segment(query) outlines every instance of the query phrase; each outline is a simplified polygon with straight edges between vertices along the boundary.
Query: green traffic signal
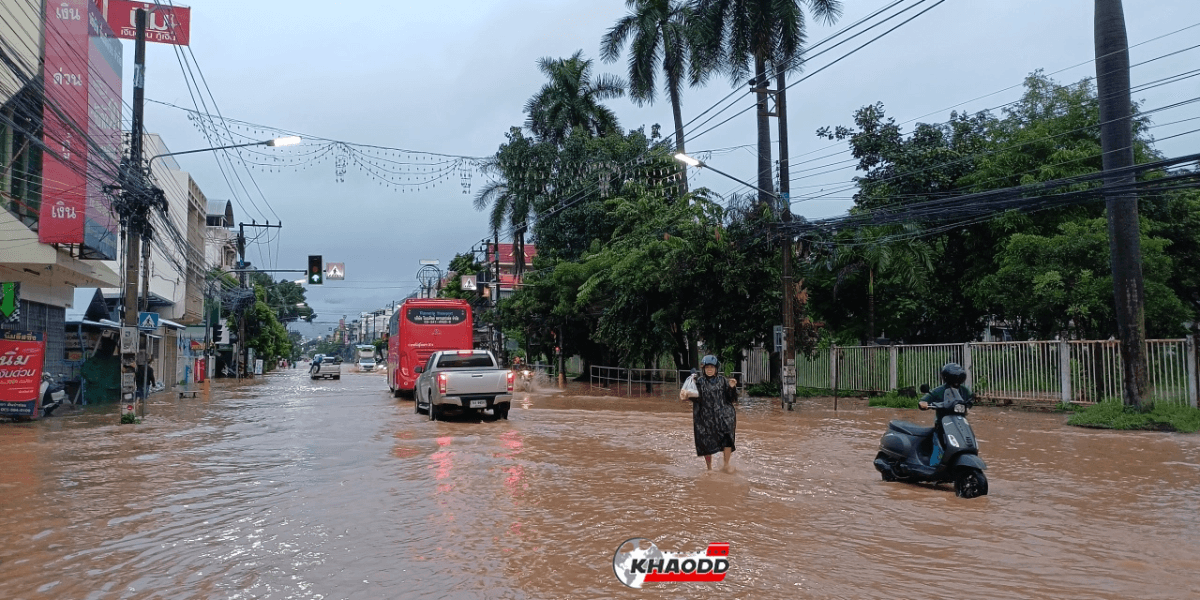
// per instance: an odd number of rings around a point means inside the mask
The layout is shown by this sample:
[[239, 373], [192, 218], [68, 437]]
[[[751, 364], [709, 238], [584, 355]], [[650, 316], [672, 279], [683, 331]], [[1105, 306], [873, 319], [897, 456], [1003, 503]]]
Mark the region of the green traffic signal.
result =
[[308, 280], [310, 284], [319, 285], [323, 284], [322, 255], [309, 255], [308, 260]]

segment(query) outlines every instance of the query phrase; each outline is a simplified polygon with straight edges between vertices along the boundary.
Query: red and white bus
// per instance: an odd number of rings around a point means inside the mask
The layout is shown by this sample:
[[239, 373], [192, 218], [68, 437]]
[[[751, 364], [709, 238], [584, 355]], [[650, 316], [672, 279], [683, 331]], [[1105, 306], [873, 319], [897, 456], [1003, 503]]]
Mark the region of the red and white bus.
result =
[[441, 350], [469, 350], [473, 348], [473, 327], [471, 307], [467, 301], [460, 299], [431, 299], [409, 298], [397, 307], [389, 322], [388, 353], [388, 369], [389, 387], [395, 396], [412, 393], [417, 376], [414, 367], [424, 364], [432, 353]]

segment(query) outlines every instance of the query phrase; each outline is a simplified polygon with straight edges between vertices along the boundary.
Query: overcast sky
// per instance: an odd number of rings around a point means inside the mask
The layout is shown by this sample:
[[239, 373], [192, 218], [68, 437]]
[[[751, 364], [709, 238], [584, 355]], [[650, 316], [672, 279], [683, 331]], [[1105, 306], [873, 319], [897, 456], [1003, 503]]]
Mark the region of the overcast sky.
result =
[[[192, 0], [191, 51], [223, 116], [345, 142], [460, 156], [486, 156], [495, 152], [509, 127], [524, 123], [523, 104], [545, 81], [534, 65], [540, 57], [565, 57], [580, 49], [596, 62], [595, 71], [623, 75], [624, 61], [605, 65], [597, 55], [601, 36], [627, 9], [623, 0], [461, 0], [457, 2], [366, 0], [345, 4], [299, 0]], [[849, 154], [820, 158], [846, 148], [815, 137], [816, 128], [850, 123], [855, 109], [880, 100], [898, 121], [944, 122], [953, 108], [975, 112], [1017, 99], [1024, 76], [1041, 68], [1065, 84], [1093, 75], [1093, 0], [947, 0], [920, 17], [789, 90], [790, 154], [810, 178], [792, 183], [792, 199], [836, 191], [854, 177], [853, 168], [836, 170]], [[347, 280], [308, 288], [320, 325], [300, 327], [306, 335], [323, 333], [343, 315], [353, 318], [411, 293], [420, 259], [441, 259], [442, 266], [489, 234], [484, 213], [475, 211], [457, 179], [430, 189], [401, 193], [351, 167], [340, 182], [332, 159], [302, 169], [252, 170], [223, 175], [213, 154], [179, 157], [210, 200], [234, 198], [236, 220], [284, 222], [277, 239], [247, 251], [247, 258], [260, 268], [303, 269], [309, 253], [346, 264]], [[1131, 46], [1200, 22], [1200, 3], [1195, 0], [1145, 0], [1124, 3]], [[176, 47], [147, 43], [146, 98], [195, 109]], [[146, 108], [146, 126], [176, 152], [210, 145], [186, 112], [150, 102]], [[737, 148], [755, 143], [753, 110], [687, 142], [689, 150]], [[621, 99], [609, 101], [626, 129], [657, 124], [671, 130], [670, 104], [664, 100], [643, 108]], [[1200, 50], [1190, 50], [1133, 69], [1134, 86], [1196, 68]], [[832, 27], [810, 22], [809, 41], [815, 43], [891, 2], [887, 0], [845, 0], [845, 15]], [[1200, 26], [1131, 49], [1134, 64], [1200, 43]], [[727, 78], [715, 78], [706, 87], [685, 90], [683, 112], [686, 122], [733, 90]], [[1200, 77], [1134, 94], [1149, 109], [1200, 95]], [[747, 180], [755, 179], [753, 145], [711, 155], [712, 165]], [[793, 205], [796, 213], [812, 218], [842, 214], [851, 204], [845, 191]], [[812, 72], [896, 23], [900, 19], [812, 60], [805, 72]], [[1190, 134], [1161, 142], [1158, 149], [1169, 156], [1195, 152], [1200, 135]], [[739, 191], [737, 184], [706, 171], [695, 181], [722, 194]], [[1200, 115], [1196, 104], [1156, 114], [1153, 122], [1163, 124]], [[1158, 139], [1200, 127], [1195, 120], [1153, 129]], [[130, 100], [133, 47], [127, 40], [124, 53], [126, 102]], [[309, 142], [297, 149], [265, 151], [299, 156], [328, 142]], [[751, 104], [738, 85], [738, 102], [710, 126]], [[905, 14], [910, 16], [937, 2], [930, 0]]]

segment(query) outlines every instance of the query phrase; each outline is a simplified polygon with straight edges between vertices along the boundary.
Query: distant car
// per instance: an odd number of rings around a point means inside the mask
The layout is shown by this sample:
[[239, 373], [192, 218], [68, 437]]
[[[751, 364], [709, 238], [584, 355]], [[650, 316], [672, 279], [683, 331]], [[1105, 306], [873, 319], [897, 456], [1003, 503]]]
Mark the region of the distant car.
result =
[[373, 371], [376, 366], [376, 362], [372, 359], [362, 359], [358, 364], [359, 369], [362, 371]]
[[463, 412], [489, 410], [498, 418], [507, 420], [514, 386], [514, 372], [501, 367], [492, 353], [484, 350], [435, 351], [425, 364], [414, 368], [419, 375], [415, 387], [415, 410], [419, 413], [423, 408], [427, 410], [430, 420], [440, 419], [447, 408], [459, 409]]

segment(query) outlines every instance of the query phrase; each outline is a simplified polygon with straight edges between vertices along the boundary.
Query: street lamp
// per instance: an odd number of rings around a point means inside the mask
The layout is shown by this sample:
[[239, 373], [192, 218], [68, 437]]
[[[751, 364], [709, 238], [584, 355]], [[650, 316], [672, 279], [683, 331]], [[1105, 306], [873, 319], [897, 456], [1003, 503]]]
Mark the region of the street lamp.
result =
[[719, 170], [704, 162], [683, 153], [677, 153], [673, 157], [689, 166], [699, 168], [707, 168], [736, 182], [764, 193], [770, 196], [778, 202], [780, 196], [774, 192], [768, 191], [751, 184]]
[[[792, 410], [794, 402], [794, 389], [796, 373], [794, 342], [793, 306], [792, 302], [793, 298], [791, 266], [791, 239], [789, 235], [784, 246], [782, 271], [783, 293], [782, 318], [783, 338], [781, 346], [781, 402], [788, 410]], [[736, 182], [764, 193], [772, 198], [781, 212], [785, 211], [784, 216], [785, 220], [790, 220], [790, 206], [782, 202], [779, 194], [758, 187], [712, 167], [702, 161], [678, 152], [673, 157], [691, 167], [707, 168]]]
[[173, 152], [156, 155], [150, 158], [147, 164], [147, 171], [149, 171], [152, 164], [155, 159], [163, 157], [204, 152], [245, 147], [262, 145], [275, 147], [289, 146], [299, 144], [303, 140], [298, 136], [286, 136], [262, 141], [231, 145], [205, 148], [177, 152]]

